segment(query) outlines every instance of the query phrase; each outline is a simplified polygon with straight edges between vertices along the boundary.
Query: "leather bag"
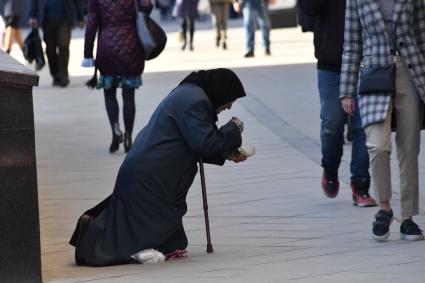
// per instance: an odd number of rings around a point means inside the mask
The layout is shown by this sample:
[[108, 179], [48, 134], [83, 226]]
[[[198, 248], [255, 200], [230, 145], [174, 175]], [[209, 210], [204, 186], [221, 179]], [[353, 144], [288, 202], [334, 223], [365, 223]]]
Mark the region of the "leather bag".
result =
[[396, 68], [395, 64], [389, 64], [391, 65], [376, 67], [362, 68], [360, 72], [360, 78], [358, 90], [358, 95], [374, 95], [378, 94], [389, 95], [395, 95], [395, 76]]
[[162, 28], [144, 12], [139, 10], [139, 6], [137, 0], [135, 0], [136, 10], [137, 15], [136, 16], [137, 33], [141, 43], [145, 52], [145, 56], [146, 60], [150, 60], [155, 58], [162, 52], [165, 47], [167, 40], [166, 34]]

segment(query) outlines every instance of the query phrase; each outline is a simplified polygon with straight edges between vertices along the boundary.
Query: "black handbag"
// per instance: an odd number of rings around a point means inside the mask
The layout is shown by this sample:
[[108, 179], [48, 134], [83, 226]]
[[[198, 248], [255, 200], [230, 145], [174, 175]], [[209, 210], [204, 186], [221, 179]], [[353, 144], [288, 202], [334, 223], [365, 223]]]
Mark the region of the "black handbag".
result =
[[137, 33], [141, 43], [145, 52], [145, 59], [150, 60], [155, 58], [162, 52], [165, 47], [167, 40], [166, 34], [162, 28], [153, 20], [145, 13], [139, 9], [138, 0], [135, 0], [136, 12], [136, 17]]
[[358, 95], [369, 95], [373, 94], [394, 95], [395, 93], [395, 79], [396, 67], [394, 63], [386, 66], [362, 68], [360, 72], [358, 91]]
[[44, 51], [43, 51], [41, 39], [37, 28], [32, 28], [31, 32], [30, 32], [26, 38], [25, 37], [23, 51], [25, 59], [31, 64], [34, 60], [35, 62], [35, 68], [37, 71], [41, 70], [44, 66], [45, 64]]

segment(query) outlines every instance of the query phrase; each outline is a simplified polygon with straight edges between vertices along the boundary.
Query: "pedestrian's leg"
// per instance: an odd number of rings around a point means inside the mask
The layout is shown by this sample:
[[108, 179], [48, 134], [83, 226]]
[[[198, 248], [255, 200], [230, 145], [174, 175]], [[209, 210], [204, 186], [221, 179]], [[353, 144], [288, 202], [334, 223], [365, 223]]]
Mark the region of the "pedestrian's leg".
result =
[[71, 26], [64, 21], [62, 21], [59, 25], [57, 32], [58, 59], [58, 71], [59, 81], [61, 86], [67, 86], [69, 83], [68, 67], [69, 57], [69, 48], [71, 37]]
[[14, 37], [13, 28], [12, 26], [8, 26], [6, 27], [5, 36], [5, 51], [8, 53], [10, 53], [13, 43]]
[[229, 4], [227, 3], [222, 3], [221, 6], [221, 12], [222, 16], [221, 21], [221, 30], [222, 38], [224, 39], [223, 44], [223, 49], [227, 49], [227, 23], [229, 15]]
[[57, 23], [53, 20], [49, 18], [44, 20], [43, 33], [43, 38], [45, 42], [46, 46], [46, 54], [48, 61], [50, 72], [53, 78], [53, 85], [59, 85], [58, 79], [58, 75], [59, 71], [58, 66], [57, 43], [57, 27], [58, 29]]
[[181, 20], [182, 37], [183, 42], [182, 49], [183, 51], [186, 47], [187, 41], [186, 31], [187, 33], [187, 26], [186, 17], [183, 17]]
[[324, 169], [322, 180], [322, 189], [326, 196], [335, 198], [339, 191], [339, 187], [338, 170], [343, 152], [343, 135], [344, 125], [348, 115], [343, 111], [339, 97], [339, 90], [340, 74], [336, 72], [318, 69], [318, 85], [320, 97], [320, 103], [321, 107], [320, 111], [321, 125], [320, 135], [321, 141], [322, 161], [322, 165]]
[[422, 121], [422, 104], [414, 84], [409, 75], [409, 71], [401, 62], [397, 64], [397, 79], [396, 83], [397, 89], [394, 105], [396, 121], [396, 136], [397, 156], [399, 164], [401, 207], [401, 212], [403, 219], [410, 218], [418, 213], [419, 208], [418, 181], [418, 157], [420, 149], [420, 132]]
[[392, 100], [387, 112], [387, 116], [384, 122], [370, 125], [365, 128], [366, 140], [366, 145], [368, 149], [370, 164], [370, 171], [372, 182], [375, 192], [375, 196], [379, 202], [380, 209], [375, 216], [375, 220], [373, 223], [372, 237], [378, 241], [384, 241], [390, 236], [390, 225], [393, 219], [393, 213], [390, 204], [392, 194], [391, 181], [390, 155], [391, 153], [391, 136]]
[[123, 103], [123, 112], [125, 129], [124, 138], [124, 144], [125, 152], [129, 151], [132, 145], [132, 134], [135, 117], [136, 110], [135, 103], [135, 90], [136, 89], [125, 86], [124, 85], [122, 89]]
[[187, 19], [189, 23], [190, 40], [190, 43], [189, 47], [190, 51], [192, 51], [194, 50], [193, 43], [195, 28], [195, 19], [190, 17], [187, 18]]
[[271, 25], [268, 12], [267, 5], [268, 4], [262, 4], [259, 11], [257, 11], [257, 15], [258, 15], [257, 19], [262, 33], [263, 41], [263, 45], [265, 49], [265, 54], [267, 55], [271, 55], [270, 48], [270, 31]]
[[14, 37], [20, 48], [23, 49], [24, 45], [22, 37], [20, 28], [15, 28], [14, 31]]
[[218, 21], [219, 15], [219, 3], [211, 3], [212, 21], [214, 28], [215, 26], [216, 34], [216, 47], [219, 47], [220, 42], [221, 38], [219, 23], [219, 19]]
[[353, 204], [362, 207], [376, 206], [376, 202], [369, 195], [370, 182], [369, 167], [369, 157], [366, 145], [366, 136], [362, 124], [357, 97], [355, 100], [355, 110], [350, 119], [353, 139], [352, 142], [352, 150], [350, 167], [351, 175], [351, 187], [353, 195]]
[[250, 3], [246, 3], [243, 8], [243, 23], [245, 28], [246, 34], [246, 44], [247, 52], [244, 57], [253, 57], [254, 55], [254, 46], [255, 34], [254, 23], [253, 12]]
[[116, 96], [116, 87], [109, 89], [104, 89], [105, 106], [110, 124], [112, 132], [112, 141], [109, 150], [111, 154], [119, 149], [119, 145], [123, 140], [123, 136], [119, 126], [119, 121], [118, 123], [119, 115], [119, 107], [118, 102]]

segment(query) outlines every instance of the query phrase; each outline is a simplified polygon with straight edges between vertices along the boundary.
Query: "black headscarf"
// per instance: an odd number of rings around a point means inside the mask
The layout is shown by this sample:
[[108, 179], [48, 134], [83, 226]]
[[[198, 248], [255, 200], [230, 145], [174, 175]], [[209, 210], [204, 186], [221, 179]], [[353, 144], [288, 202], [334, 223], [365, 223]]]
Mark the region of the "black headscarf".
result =
[[197, 72], [193, 72], [186, 77], [180, 84], [185, 83], [191, 83], [196, 85], [203, 89], [207, 95], [215, 110], [222, 106], [226, 104], [234, 101], [239, 98], [246, 96], [245, 91], [241, 82], [237, 76], [234, 72], [228, 69], [222, 68], [217, 68], [219, 69], [203, 70]]

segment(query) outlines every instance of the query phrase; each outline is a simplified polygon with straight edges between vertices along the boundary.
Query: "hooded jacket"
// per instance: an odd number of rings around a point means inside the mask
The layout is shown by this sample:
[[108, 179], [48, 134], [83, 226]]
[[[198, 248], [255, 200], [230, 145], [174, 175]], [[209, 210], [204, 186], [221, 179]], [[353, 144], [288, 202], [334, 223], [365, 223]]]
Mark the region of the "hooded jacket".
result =
[[345, 0], [299, 0], [299, 7], [303, 13], [316, 18], [314, 34], [314, 38], [315, 56], [318, 60], [317, 67], [319, 69], [340, 72], [341, 68], [341, 60], [343, 47], [345, 8]]

